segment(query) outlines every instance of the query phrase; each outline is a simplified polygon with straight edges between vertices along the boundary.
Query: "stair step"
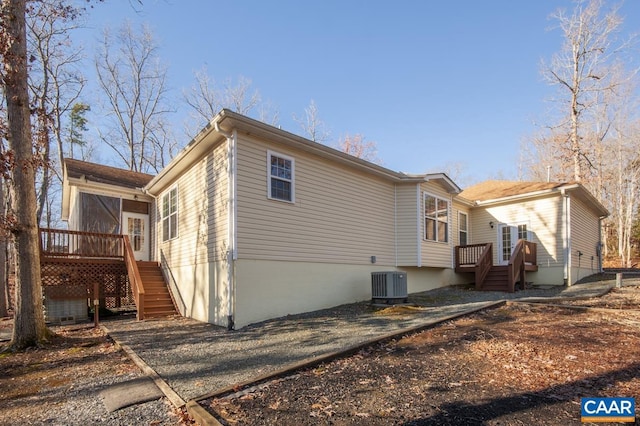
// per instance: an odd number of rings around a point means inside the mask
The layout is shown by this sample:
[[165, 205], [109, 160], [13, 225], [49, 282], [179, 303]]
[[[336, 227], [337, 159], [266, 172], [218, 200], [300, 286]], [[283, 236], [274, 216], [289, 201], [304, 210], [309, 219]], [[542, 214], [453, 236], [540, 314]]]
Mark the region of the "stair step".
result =
[[149, 280], [141, 279], [142, 283], [145, 288], [150, 287], [166, 287], [166, 283], [164, 283], [164, 281], [153, 279], [155, 280]]
[[171, 312], [163, 312], [145, 313], [145, 318], [148, 319], [163, 318], [174, 317], [178, 315], [175, 311]]
[[158, 306], [156, 307], [145, 307], [144, 312], [146, 317], [147, 315], [148, 314], [160, 313], [171, 314], [176, 314], [175, 310], [173, 308], [162, 306]]
[[145, 300], [145, 306], [144, 308], [145, 312], [152, 310], [164, 309], [165, 310], [174, 310], [173, 304], [171, 301], [155, 302], [146, 302]]

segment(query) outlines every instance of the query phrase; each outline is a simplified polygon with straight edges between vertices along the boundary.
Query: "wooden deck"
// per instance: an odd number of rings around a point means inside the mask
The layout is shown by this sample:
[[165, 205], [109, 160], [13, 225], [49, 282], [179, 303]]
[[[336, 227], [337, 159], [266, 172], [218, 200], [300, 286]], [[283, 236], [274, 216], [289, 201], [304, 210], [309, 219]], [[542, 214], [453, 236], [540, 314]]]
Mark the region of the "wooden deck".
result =
[[104, 234], [42, 228], [40, 232], [41, 264], [43, 290], [45, 297], [53, 299], [84, 299], [90, 301], [98, 301], [101, 307], [111, 308], [136, 307], [137, 318], [141, 320], [145, 318], [145, 290], [129, 239], [127, 235]]
[[496, 290], [514, 292], [516, 281], [524, 285], [527, 272], [538, 271], [537, 258], [537, 244], [524, 240], [519, 240], [515, 247], [507, 265], [493, 265], [492, 258], [493, 254], [492, 243], [477, 244], [455, 247], [455, 271], [459, 273], [474, 273], [475, 279], [475, 289], [480, 290]]

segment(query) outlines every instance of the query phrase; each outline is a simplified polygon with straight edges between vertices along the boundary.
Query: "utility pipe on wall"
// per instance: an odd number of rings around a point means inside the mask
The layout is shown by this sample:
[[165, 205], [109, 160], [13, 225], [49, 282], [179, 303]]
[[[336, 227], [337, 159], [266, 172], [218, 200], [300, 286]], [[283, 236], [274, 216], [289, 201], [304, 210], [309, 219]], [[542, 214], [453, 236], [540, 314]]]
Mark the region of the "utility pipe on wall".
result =
[[564, 285], [570, 286], [571, 250], [570, 220], [570, 201], [569, 194], [562, 188], [561, 193], [562, 221], [562, 226], [563, 254], [564, 261], [563, 270]]
[[215, 131], [227, 138], [228, 181], [228, 197], [229, 201], [228, 212], [228, 242], [229, 246], [227, 252], [227, 281], [227, 330], [234, 330], [235, 292], [235, 260], [237, 260], [237, 241], [236, 228], [237, 208], [236, 197], [237, 193], [236, 182], [236, 169], [237, 163], [236, 156], [237, 148], [236, 144], [237, 140], [237, 132], [235, 129], [230, 133], [221, 130], [217, 121], [214, 124]]

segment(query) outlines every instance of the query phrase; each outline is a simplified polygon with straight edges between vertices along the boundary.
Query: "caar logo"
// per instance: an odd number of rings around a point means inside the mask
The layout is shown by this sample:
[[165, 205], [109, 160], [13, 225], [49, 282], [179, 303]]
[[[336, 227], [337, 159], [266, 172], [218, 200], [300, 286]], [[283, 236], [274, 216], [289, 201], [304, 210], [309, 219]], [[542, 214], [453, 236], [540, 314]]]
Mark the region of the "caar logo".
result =
[[614, 398], [581, 398], [581, 422], [635, 422], [635, 398], [630, 398], [616, 397]]

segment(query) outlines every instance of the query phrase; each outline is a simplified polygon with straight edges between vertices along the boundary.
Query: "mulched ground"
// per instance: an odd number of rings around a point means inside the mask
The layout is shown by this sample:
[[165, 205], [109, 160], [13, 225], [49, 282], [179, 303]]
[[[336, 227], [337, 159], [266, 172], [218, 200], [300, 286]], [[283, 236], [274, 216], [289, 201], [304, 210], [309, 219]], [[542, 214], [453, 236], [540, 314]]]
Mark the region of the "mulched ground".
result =
[[[599, 396], [640, 396], [640, 286], [615, 289], [601, 298], [570, 302], [567, 307], [514, 303], [444, 323], [434, 328], [369, 348], [349, 357], [341, 359], [220, 398], [201, 402], [225, 425], [479, 425], [555, 425], [580, 424], [580, 398]], [[412, 309], [391, 307], [382, 315], [412, 315]], [[594, 306], [595, 310], [574, 309], [575, 305]]]

